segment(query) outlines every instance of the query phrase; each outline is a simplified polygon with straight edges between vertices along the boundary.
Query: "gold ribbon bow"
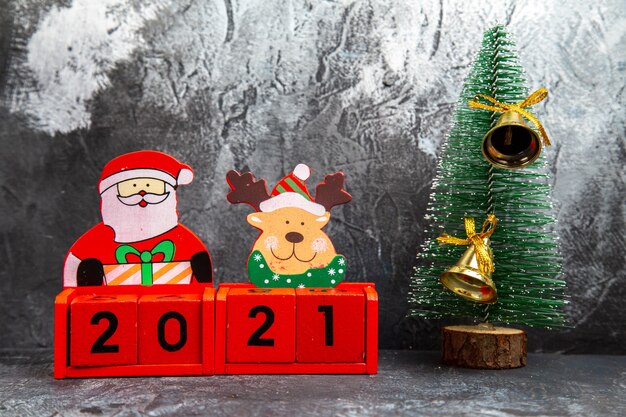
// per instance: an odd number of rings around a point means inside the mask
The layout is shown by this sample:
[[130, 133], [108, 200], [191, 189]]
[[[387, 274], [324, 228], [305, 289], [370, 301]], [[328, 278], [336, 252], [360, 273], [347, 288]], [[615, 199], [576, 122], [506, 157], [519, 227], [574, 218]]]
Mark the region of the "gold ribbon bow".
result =
[[466, 215], [464, 222], [467, 238], [463, 239], [451, 236], [445, 233], [436, 238], [442, 244], [467, 245], [472, 244], [475, 248], [479, 270], [481, 274], [486, 274], [489, 272], [494, 272], [494, 264], [489, 249], [483, 240], [491, 235], [494, 231], [498, 220], [494, 214], [489, 214], [484, 222], [480, 233], [476, 233], [475, 224], [475, 219]]
[[541, 135], [543, 142], [546, 146], [550, 146], [551, 144], [546, 131], [541, 123], [533, 114], [523, 108], [531, 106], [540, 102], [546, 98], [548, 94], [548, 90], [545, 88], [539, 88], [525, 99], [517, 103], [504, 103], [498, 101], [492, 97], [483, 94], [479, 94], [476, 96], [491, 102], [494, 106], [478, 102], [478, 99], [468, 101], [468, 103], [471, 108], [475, 108], [497, 112], [504, 113], [508, 111], [513, 111], [519, 113], [535, 125]]

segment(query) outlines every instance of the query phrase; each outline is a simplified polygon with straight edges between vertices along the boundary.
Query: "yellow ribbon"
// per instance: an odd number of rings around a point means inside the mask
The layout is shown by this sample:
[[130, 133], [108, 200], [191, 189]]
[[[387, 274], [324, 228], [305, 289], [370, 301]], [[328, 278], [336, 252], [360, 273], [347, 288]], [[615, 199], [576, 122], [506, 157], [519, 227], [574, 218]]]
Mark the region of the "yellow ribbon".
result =
[[494, 231], [498, 220], [494, 214], [489, 214], [484, 222], [480, 233], [476, 233], [474, 218], [468, 216], [464, 218], [464, 222], [467, 238], [463, 239], [451, 236], [445, 233], [436, 240], [442, 244], [467, 245], [472, 244], [475, 248], [479, 270], [481, 274], [486, 274], [489, 272], [494, 272], [494, 264], [489, 249], [483, 240], [491, 235]]
[[541, 123], [533, 114], [523, 108], [539, 103], [547, 97], [548, 93], [547, 88], [539, 88], [524, 100], [517, 103], [502, 103], [487, 95], [479, 94], [476, 96], [491, 102], [494, 106], [478, 102], [478, 99], [469, 101], [468, 103], [470, 107], [503, 113], [510, 111], [517, 112], [533, 123], [540, 132], [543, 142], [546, 146], [550, 146], [551, 144], [546, 131]]

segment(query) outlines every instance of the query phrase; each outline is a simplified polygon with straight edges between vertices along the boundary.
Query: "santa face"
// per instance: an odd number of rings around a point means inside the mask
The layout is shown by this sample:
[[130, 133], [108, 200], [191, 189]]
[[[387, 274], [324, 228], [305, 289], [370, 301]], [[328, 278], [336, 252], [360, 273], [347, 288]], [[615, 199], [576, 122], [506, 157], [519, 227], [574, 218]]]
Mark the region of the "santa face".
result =
[[149, 239], [164, 233], [175, 227], [178, 223], [176, 191], [172, 186], [161, 180], [150, 178], [137, 178], [124, 181], [105, 190], [101, 195], [102, 200], [101, 207], [103, 222], [114, 230], [116, 242], [124, 243], [135, 242]]

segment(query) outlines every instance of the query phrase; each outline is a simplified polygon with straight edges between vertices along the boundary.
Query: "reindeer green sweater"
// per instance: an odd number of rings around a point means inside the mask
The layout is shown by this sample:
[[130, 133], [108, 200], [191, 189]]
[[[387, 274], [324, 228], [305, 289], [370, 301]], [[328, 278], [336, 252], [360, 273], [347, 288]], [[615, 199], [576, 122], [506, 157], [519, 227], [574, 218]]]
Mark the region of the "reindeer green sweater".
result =
[[291, 288], [334, 287], [342, 281], [345, 276], [346, 266], [346, 259], [341, 255], [336, 255], [328, 265], [322, 268], [312, 268], [301, 274], [279, 274], [270, 270], [268, 265], [260, 251], [254, 250], [248, 260], [248, 274], [250, 281], [258, 287], [265, 288]]

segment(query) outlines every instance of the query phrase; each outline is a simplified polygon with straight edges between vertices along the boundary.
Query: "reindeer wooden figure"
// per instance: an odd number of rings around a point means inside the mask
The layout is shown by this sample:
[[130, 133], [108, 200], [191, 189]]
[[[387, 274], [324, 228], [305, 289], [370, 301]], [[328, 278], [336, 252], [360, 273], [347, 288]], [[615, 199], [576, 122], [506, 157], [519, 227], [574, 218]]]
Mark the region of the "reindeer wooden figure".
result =
[[344, 174], [340, 172], [326, 175], [324, 181], [316, 186], [315, 199], [310, 195], [305, 184], [311, 173], [310, 168], [304, 164], [299, 164], [275, 186], [272, 192], [268, 194], [265, 179], [256, 181], [252, 173], [240, 173], [234, 170], [227, 172], [227, 181], [231, 189], [226, 198], [231, 204], [247, 203], [257, 211], [246, 216], [248, 223], [261, 231], [253, 247], [248, 262], [248, 274], [251, 282], [259, 287], [287, 288], [334, 287], [342, 281], [346, 272], [346, 259], [342, 255], [338, 255], [330, 239], [322, 229], [329, 221], [332, 207], [349, 202], [353, 197], [343, 189], [344, 181]]

